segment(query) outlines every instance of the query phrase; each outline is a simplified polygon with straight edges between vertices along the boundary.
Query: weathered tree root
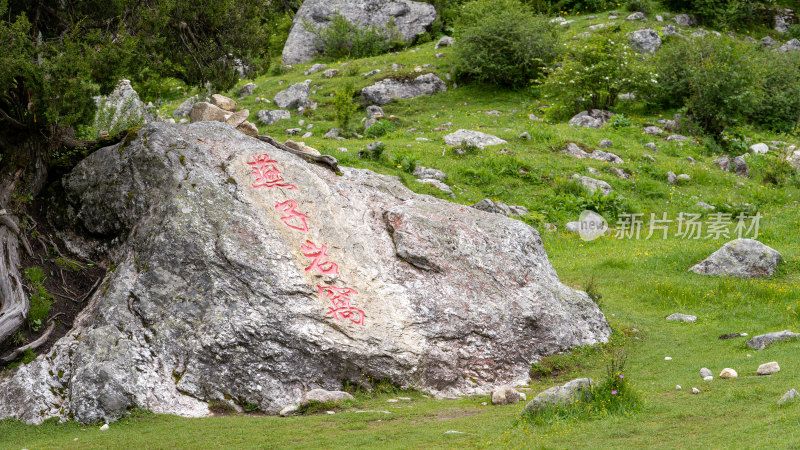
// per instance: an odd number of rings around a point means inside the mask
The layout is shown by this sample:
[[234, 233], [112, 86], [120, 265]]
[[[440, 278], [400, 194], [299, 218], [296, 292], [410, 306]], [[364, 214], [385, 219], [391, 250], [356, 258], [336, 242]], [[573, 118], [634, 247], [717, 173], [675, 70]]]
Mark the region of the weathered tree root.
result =
[[27, 317], [30, 305], [28, 298], [24, 291], [19, 269], [20, 265], [19, 256], [19, 239], [12, 229], [4, 224], [0, 226], [0, 342], [4, 341], [23, 325]]
[[7, 363], [13, 361], [23, 354], [28, 350], [34, 350], [45, 344], [49, 338], [50, 334], [54, 331], [56, 325], [54, 317], [50, 319], [50, 323], [46, 331], [36, 340], [24, 346], [18, 348], [7, 355], [0, 358], [0, 361]]
[[328, 155], [315, 155], [293, 149], [281, 143], [269, 136], [263, 135], [259, 135], [257, 138], [262, 141], [272, 145], [281, 150], [295, 155], [300, 157], [306, 161], [322, 165], [327, 167], [336, 174], [342, 174], [338, 166], [338, 161], [335, 157]]

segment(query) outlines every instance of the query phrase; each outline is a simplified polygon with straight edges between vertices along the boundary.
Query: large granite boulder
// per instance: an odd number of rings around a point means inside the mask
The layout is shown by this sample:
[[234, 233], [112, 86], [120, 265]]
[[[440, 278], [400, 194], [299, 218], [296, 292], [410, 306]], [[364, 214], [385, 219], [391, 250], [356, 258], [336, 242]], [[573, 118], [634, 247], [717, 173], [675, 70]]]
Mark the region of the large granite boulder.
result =
[[413, 98], [425, 95], [432, 95], [436, 93], [446, 91], [447, 87], [445, 82], [435, 74], [430, 73], [421, 75], [410, 81], [398, 80], [390, 78], [380, 81], [373, 85], [363, 88], [361, 92], [363, 100], [369, 104], [384, 105], [389, 103], [394, 99], [404, 99]]
[[737, 239], [727, 243], [707, 258], [689, 269], [697, 274], [731, 276], [743, 278], [750, 278], [772, 276], [782, 259], [781, 253], [756, 240], [750, 239]]
[[305, 63], [324, 52], [323, 45], [311, 30], [327, 27], [336, 14], [341, 14], [347, 21], [362, 27], [372, 26], [385, 29], [391, 22], [399, 37], [408, 42], [412, 42], [420, 35], [424, 33], [437, 18], [437, 14], [433, 5], [427, 3], [405, 0], [305, 0], [297, 13], [282, 53], [283, 62], [287, 64]]
[[251, 403], [274, 415], [312, 389], [340, 390], [344, 380], [369, 387], [369, 379], [391, 379], [396, 385], [416, 388], [438, 395], [488, 394], [494, 385], [526, 383], [531, 362], [555, 352], [608, 340], [610, 330], [602, 313], [586, 294], [562, 284], [550, 263], [537, 231], [522, 222], [409, 191], [397, 178], [342, 166], [340, 175], [240, 133], [223, 122], [200, 122], [188, 125], [153, 123], [141, 129], [137, 138], [94, 152], [63, 179], [63, 208], [51, 215], [72, 249], [104, 265], [113, 266], [68, 333], [45, 354], [5, 375], [0, 384], [0, 416], [38, 424], [50, 416], [87, 423], [116, 420], [133, 408], [186, 416], [207, 416], [208, 402]]
[[633, 49], [640, 53], [649, 54], [655, 53], [661, 46], [662, 40], [657, 32], [649, 28], [647, 29], [643, 29], [632, 32], [627, 35], [629, 44]]

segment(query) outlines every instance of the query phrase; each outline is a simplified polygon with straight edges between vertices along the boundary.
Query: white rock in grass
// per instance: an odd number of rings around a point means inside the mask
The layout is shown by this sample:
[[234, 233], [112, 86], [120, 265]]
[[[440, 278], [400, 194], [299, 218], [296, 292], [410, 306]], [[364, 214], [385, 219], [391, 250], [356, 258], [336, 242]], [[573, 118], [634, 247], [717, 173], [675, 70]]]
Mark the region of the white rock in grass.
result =
[[108, 423], [107, 423], [100, 427], [101, 432], [102, 431], [106, 431], [110, 428]]
[[672, 359], [673, 358], [668, 356], [664, 358], [666, 362], [667, 361], [671, 361]]
[[736, 378], [738, 377], [738, 373], [733, 369], [729, 368], [724, 368], [720, 374], [720, 378]]
[[674, 321], [691, 323], [695, 323], [697, 319], [696, 316], [678, 313], [674, 313], [666, 317], [666, 321]]
[[758, 375], [771, 375], [780, 371], [780, 368], [777, 362], [773, 361], [768, 363], [763, 364], [758, 367], [757, 372]]
[[797, 390], [793, 389], [787, 391], [783, 396], [777, 403], [780, 405], [793, 400], [800, 396], [800, 395]]
[[713, 376], [706, 376], [705, 378], [704, 376], [704, 381], [713, 381]]
[[710, 369], [703, 367], [700, 371], [700, 376], [703, 378], [710, 376], [712, 376], [712, 373]]
[[694, 394], [698, 394], [700, 393], [699, 389], [693, 387], [692, 389], [692, 393]]
[[681, 386], [680, 385], [676, 385], [676, 390], [682, 390]]

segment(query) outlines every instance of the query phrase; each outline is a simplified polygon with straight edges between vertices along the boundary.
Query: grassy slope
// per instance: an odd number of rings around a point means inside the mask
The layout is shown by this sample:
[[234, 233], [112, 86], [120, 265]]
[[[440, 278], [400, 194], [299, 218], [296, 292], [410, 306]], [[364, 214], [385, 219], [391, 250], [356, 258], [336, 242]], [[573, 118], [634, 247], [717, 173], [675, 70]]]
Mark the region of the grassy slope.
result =
[[[800, 303], [800, 232], [798, 228], [798, 187], [765, 185], [758, 176], [769, 157], [750, 158], [753, 177], [745, 180], [712, 168], [713, 156], [698, 144], [679, 146], [640, 133], [643, 125], [656, 123], [658, 115], [646, 115], [634, 105], [618, 108], [635, 121], [635, 128], [587, 130], [556, 124], [531, 122], [527, 114], [542, 115], [529, 93], [496, 91], [466, 86], [431, 97], [393, 103], [383, 109], [401, 122], [396, 131], [380, 138], [387, 146], [388, 159], [378, 162], [360, 160], [355, 153], [372, 140], [332, 141], [320, 137], [333, 123], [328, 94], [346, 78], [359, 88], [370, 84], [359, 74], [398, 63], [408, 70], [425, 63], [435, 64], [442, 75], [449, 70], [451, 49], [434, 50], [430, 42], [407, 52], [350, 62], [354, 75], [325, 80], [320, 73], [304, 77], [305, 64], [284, 75], [257, 79], [259, 90], [241, 104], [252, 111], [251, 121], [263, 104], [254, 104], [254, 97], [271, 97], [289, 84], [311, 77], [320, 109], [304, 120], [314, 124], [314, 136], [304, 142], [338, 158], [345, 164], [401, 176], [412, 190], [446, 198], [440, 191], [420, 184], [390, 161], [392, 157], [413, 156], [424, 166], [445, 170], [458, 202], [470, 204], [487, 197], [529, 207], [535, 213], [523, 220], [555, 222], [560, 228], [578, 215], [555, 192], [571, 173], [587, 174], [588, 166], [603, 170], [604, 163], [576, 160], [558, 153], [566, 141], [579, 142], [592, 149], [605, 137], [615, 142], [610, 151], [621, 155], [635, 180], [625, 181], [605, 172], [601, 177], [625, 197], [633, 209], [645, 213], [699, 212], [694, 205], [699, 200], [718, 205], [758, 204], [763, 215], [760, 240], [782, 252], [786, 262], [775, 277], [764, 280], [739, 280], [703, 277], [685, 270], [718, 248], [724, 241], [675, 239], [623, 240], [604, 238], [588, 243], [560, 232], [541, 232], [550, 259], [565, 283], [581, 287], [593, 276], [603, 295], [602, 306], [612, 325], [640, 330], [628, 344], [628, 377], [647, 400], [644, 410], [629, 417], [611, 417], [585, 422], [563, 422], [542, 426], [511, 426], [522, 405], [499, 407], [483, 406], [484, 397], [437, 401], [412, 392], [412, 403], [387, 403], [388, 395], [357, 398], [357, 408], [330, 415], [288, 418], [260, 417], [222, 417], [193, 420], [144, 414], [121, 421], [106, 432], [72, 423], [31, 427], [11, 422], [0, 422], [0, 448], [171, 447], [358, 447], [470, 447], [477, 446], [556, 447], [707, 446], [711, 447], [792, 446], [799, 440], [800, 404], [777, 407], [776, 401], [790, 388], [800, 388], [800, 343], [781, 343], [759, 352], [745, 348], [744, 339], [718, 340], [720, 334], [735, 332], [754, 334], [790, 328], [797, 332]], [[503, 154], [497, 146], [458, 157], [442, 144], [443, 132], [430, 131], [446, 122], [453, 122], [452, 131], [462, 127], [492, 133], [509, 141]], [[572, 372], [529, 385], [528, 397], [554, 384], [580, 376], [602, 377], [604, 370], [602, 359], [593, 355]], [[667, 323], [663, 318], [674, 311], [695, 314], [699, 318], [696, 324]], [[280, 139], [286, 128], [296, 127], [298, 117], [260, 129]], [[775, 360], [783, 369], [771, 377], [755, 377], [757, 365]], [[691, 174], [692, 181], [674, 188], [666, 183], [666, 171]], [[724, 366], [736, 369], [741, 376], [733, 381], [715, 378]], [[755, 141], [779, 139], [744, 127], [741, 131]], [[576, 34], [600, 20], [580, 19], [567, 33]], [[708, 366], [715, 374], [714, 382], [702, 382], [697, 371]], [[392, 414], [354, 412], [358, 409], [389, 410]], [[655, 166], [641, 158], [647, 152], [657, 158]], [[657, 142], [658, 152], [646, 150], [643, 143]], [[533, 136], [530, 142], [517, 138], [525, 130]], [[699, 396], [688, 393], [694, 385], [703, 391]], [[499, 118], [484, 114], [489, 110], [501, 111]], [[439, 60], [433, 55], [441, 50], [447, 56]], [[417, 137], [429, 138], [430, 142], [416, 142]], [[451, 429], [465, 434], [444, 434]], [[698, 161], [689, 165], [686, 155]]]

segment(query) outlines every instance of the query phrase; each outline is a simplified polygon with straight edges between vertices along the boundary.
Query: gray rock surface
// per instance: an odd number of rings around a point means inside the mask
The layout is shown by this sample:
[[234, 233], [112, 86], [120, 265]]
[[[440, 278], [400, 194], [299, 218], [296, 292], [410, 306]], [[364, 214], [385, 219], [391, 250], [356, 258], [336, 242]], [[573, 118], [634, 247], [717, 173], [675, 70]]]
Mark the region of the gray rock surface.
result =
[[759, 366], [757, 370], [757, 374], [762, 376], [767, 375], [771, 375], [780, 371], [780, 368], [777, 362], [773, 361], [773, 362], [766, 363]]
[[793, 51], [791, 52], [795, 52], [800, 51], [800, 40], [796, 39], [792, 39], [785, 44], [778, 48], [777, 51], [783, 53]]
[[191, 111], [190, 118], [191, 123], [206, 121], [212, 121], [225, 122], [233, 114], [210, 103], [204, 102], [199, 102], [194, 104]]
[[791, 389], [785, 393], [782, 397], [782, 398], [778, 400], [777, 404], [781, 405], [782, 404], [793, 401], [799, 397], [800, 397], [800, 393], [798, 393], [798, 391], [794, 389]]
[[776, 40], [769, 36], [764, 36], [766, 37], [762, 38], [760, 42], [763, 47], [770, 49], [779, 45], [779, 44]]
[[504, 385], [497, 388], [491, 392], [491, 404], [497, 406], [502, 405], [513, 404], [519, 402], [523, 397], [517, 390], [512, 387], [507, 385]]
[[460, 129], [455, 132], [448, 135], [444, 136], [445, 143], [450, 146], [457, 146], [465, 143], [469, 146], [477, 147], [482, 149], [488, 146], [506, 144], [506, 141], [495, 136], [476, 131]]
[[182, 103], [173, 113], [173, 118], [180, 118], [189, 117], [193, 106], [199, 101], [197, 96], [193, 96]]
[[296, 109], [300, 107], [305, 107], [310, 105], [309, 95], [310, 96], [309, 80], [303, 82], [294, 84], [288, 88], [276, 94], [273, 100], [278, 107], [282, 109]]
[[721, 248], [701, 262], [689, 269], [697, 274], [728, 276], [744, 278], [750, 278], [772, 276], [782, 259], [781, 254], [773, 249], [756, 240], [750, 239], [737, 239], [727, 243]]
[[792, 339], [800, 338], [800, 333], [794, 333], [789, 330], [779, 331], [756, 336], [749, 340], [746, 344], [747, 346], [756, 350], [762, 350], [775, 342]]
[[[115, 265], [75, 321], [74, 328], [56, 342], [51, 350], [8, 374], [0, 382], [0, 416], [37, 424], [49, 417], [72, 418], [84, 423], [114, 421], [138, 406], [158, 413], [198, 416], [209, 415], [208, 402], [234, 398], [256, 404], [265, 413], [276, 414], [312, 389], [340, 390], [343, 379], [368, 386], [366, 375], [440, 395], [487, 395], [495, 385], [526, 383], [531, 361], [574, 347], [607, 340], [611, 331], [603, 315], [586, 294], [562, 284], [548, 260], [538, 232], [523, 222], [411, 192], [397, 178], [342, 166], [341, 176], [238, 132], [224, 123], [202, 122], [184, 126], [161, 123], [145, 125], [136, 139], [94, 152], [63, 179], [64, 212], [53, 215], [70, 247], [99, 263]], [[301, 228], [305, 217], [309, 233]]]
[[697, 21], [693, 16], [686, 14], [677, 14], [673, 19], [678, 25], [686, 27], [691, 27], [697, 25]]
[[678, 313], [674, 313], [666, 317], [666, 321], [674, 321], [691, 323], [695, 323], [697, 319], [696, 316]]
[[700, 369], [700, 377], [704, 379], [707, 377], [711, 376], [713, 375], [710, 369], [703, 367], [705, 368]]
[[429, 73], [421, 75], [413, 80], [409, 81], [402, 81], [389, 78], [362, 89], [362, 97], [366, 103], [380, 105], [384, 105], [390, 102], [394, 99], [406, 99], [413, 98], [425, 95], [432, 95], [436, 93], [446, 91], [447, 87], [445, 82], [435, 74]]
[[607, 152], [600, 150], [595, 150], [590, 153], [585, 151], [576, 144], [572, 143], [568, 143], [564, 152], [579, 159], [593, 159], [605, 162], [617, 164], [624, 164], [624, 161], [620, 157], [613, 153]]
[[327, 403], [328, 402], [341, 402], [347, 400], [354, 400], [354, 397], [349, 393], [341, 391], [330, 391], [323, 389], [314, 389], [305, 393], [300, 400], [300, 405], [305, 405], [311, 402]]
[[736, 174], [740, 176], [747, 177], [749, 176], [749, 168], [747, 163], [745, 159], [741, 156], [736, 156], [732, 161], [731, 166], [731, 170]]
[[325, 52], [321, 43], [308, 27], [316, 28], [327, 27], [336, 14], [340, 14], [351, 23], [364, 27], [373, 26], [384, 29], [391, 21], [400, 38], [410, 43], [418, 36], [424, 33], [437, 18], [437, 14], [433, 5], [409, 0], [305, 0], [297, 12], [282, 54], [284, 64], [296, 64], [306, 62]]
[[97, 108], [94, 121], [94, 127], [99, 131], [106, 131], [110, 134], [120, 130], [136, 126], [140, 126], [153, 120], [152, 116], [148, 111], [136, 92], [131, 85], [130, 80], [122, 79], [118, 83], [113, 91], [107, 96], [99, 96], [94, 98]]
[[435, 49], [439, 49], [439, 48], [452, 46], [454, 44], [454, 40], [453, 38], [448, 36], [444, 36], [438, 40], [436, 46], [435, 44]]
[[587, 400], [591, 398], [591, 388], [594, 381], [589, 378], [581, 378], [570, 381], [562, 386], [554, 386], [540, 393], [526, 405], [522, 412], [524, 414], [536, 411], [546, 407], [555, 406], [564, 406], [579, 400]]
[[604, 195], [610, 194], [613, 190], [611, 186], [607, 182], [589, 177], [585, 176], [578, 176], [574, 175], [573, 177], [589, 192], [593, 194], [599, 190]]
[[238, 95], [241, 97], [246, 97], [252, 95], [258, 87], [256, 84], [252, 83], [247, 83], [238, 90]]
[[599, 128], [614, 115], [612, 113], [607, 111], [597, 110], [593, 110], [589, 111], [583, 111], [577, 114], [570, 119], [569, 123], [571, 126], [591, 128]]
[[627, 35], [629, 45], [635, 50], [640, 53], [647, 54], [653, 54], [661, 47], [662, 41], [658, 33], [650, 28], [632, 32]]
[[266, 125], [271, 125], [281, 120], [286, 120], [291, 118], [291, 112], [287, 110], [261, 110], [257, 113], [258, 121]]
[[509, 205], [503, 202], [491, 200], [492, 199], [485, 199], [480, 202], [473, 205], [471, 207], [479, 210], [491, 213], [500, 214], [507, 216], [521, 216], [529, 214], [529, 210], [523, 206], [515, 205]]
[[304, 73], [306, 76], [314, 74], [323, 71], [327, 68], [327, 64], [314, 64], [308, 68]]
[[442, 181], [446, 179], [447, 177], [446, 173], [442, 171], [436, 169], [428, 168], [421, 166], [416, 166], [413, 172], [413, 175], [421, 179], [434, 179]]

